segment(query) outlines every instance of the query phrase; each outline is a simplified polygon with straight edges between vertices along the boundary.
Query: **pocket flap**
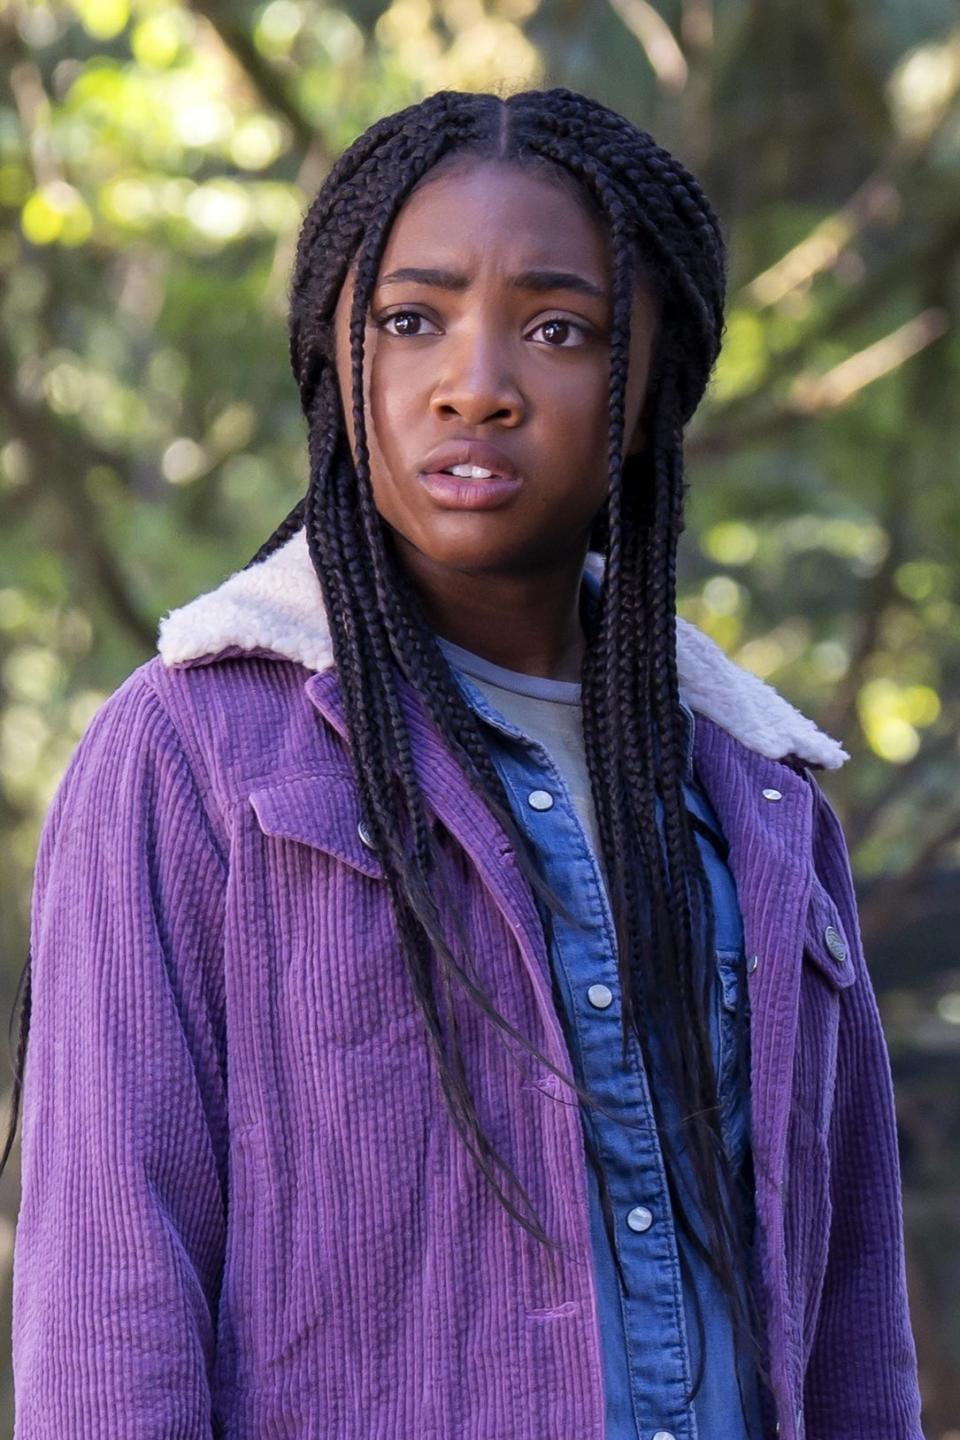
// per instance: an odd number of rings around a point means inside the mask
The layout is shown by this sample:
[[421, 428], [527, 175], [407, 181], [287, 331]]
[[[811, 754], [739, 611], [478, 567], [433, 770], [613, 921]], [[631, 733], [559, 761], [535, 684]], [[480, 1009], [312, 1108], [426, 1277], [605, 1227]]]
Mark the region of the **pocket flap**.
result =
[[372, 878], [383, 878], [382, 867], [374, 852], [361, 839], [359, 798], [354, 777], [339, 772], [290, 778], [252, 791], [249, 798], [261, 829], [265, 834], [307, 845], [325, 851]]
[[815, 875], [808, 909], [805, 936], [805, 954], [829, 983], [837, 989], [845, 988], [853, 983], [855, 974], [852, 951], [835, 902]]

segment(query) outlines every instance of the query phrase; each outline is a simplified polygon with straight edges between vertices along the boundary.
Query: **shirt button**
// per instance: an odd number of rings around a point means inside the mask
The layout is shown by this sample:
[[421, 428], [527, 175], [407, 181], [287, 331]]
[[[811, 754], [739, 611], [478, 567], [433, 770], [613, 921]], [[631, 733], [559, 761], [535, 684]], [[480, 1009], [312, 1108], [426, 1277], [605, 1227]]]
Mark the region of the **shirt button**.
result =
[[837, 930], [832, 926], [827, 926], [824, 932], [824, 940], [830, 953], [840, 964], [846, 960], [847, 951], [842, 938]]
[[652, 1212], [645, 1206], [637, 1206], [630, 1211], [627, 1216], [627, 1224], [635, 1232], [642, 1233], [649, 1229], [653, 1222]]
[[364, 845], [368, 848], [372, 850], [376, 848], [373, 842], [365, 822], [361, 820], [358, 825], [358, 831], [359, 837]]
[[535, 810], [540, 811], [545, 811], [553, 807], [554, 801], [553, 796], [548, 792], [544, 790], [534, 790], [528, 794], [528, 805]]
[[774, 788], [764, 788], [762, 791], [763, 798], [774, 803], [782, 799], [782, 792]]
[[609, 987], [603, 984], [595, 984], [589, 987], [587, 994], [588, 1000], [595, 1008], [602, 1009], [609, 1007], [613, 1000], [613, 994]]
[[651, 1440], [675, 1440], [674, 1436], [671, 1432], [663, 1431], [656, 1431]]

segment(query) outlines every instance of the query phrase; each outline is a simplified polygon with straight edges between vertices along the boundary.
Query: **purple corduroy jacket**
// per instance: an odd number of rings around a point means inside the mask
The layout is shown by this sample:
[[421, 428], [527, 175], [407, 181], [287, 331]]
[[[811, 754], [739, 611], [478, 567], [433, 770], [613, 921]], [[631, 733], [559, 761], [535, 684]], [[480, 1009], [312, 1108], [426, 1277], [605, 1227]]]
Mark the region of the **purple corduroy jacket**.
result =
[[[17, 1440], [603, 1440], [604, 1398], [580, 1113], [566, 1086], [458, 995], [457, 1012], [480, 1121], [565, 1249], [554, 1282], [538, 1245], [505, 1211], [459, 1140], [438, 1086], [400, 954], [379, 860], [358, 833], [359, 808], [323, 603], [301, 532], [272, 556], [162, 620], [159, 655], [137, 668], [99, 710], [76, 749], [42, 829], [32, 907], [32, 1018], [24, 1090], [21, 1202], [14, 1255], [13, 1324]], [[810, 768], [840, 765], [845, 753], [766, 684], [736, 666], [702, 633], [678, 619], [679, 680], [696, 716], [696, 769], [726, 833], [751, 956], [752, 1106], [760, 1291], [780, 1440], [920, 1440], [920, 1407], [905, 1284], [900, 1183], [889, 1059], [861, 946], [845, 841]], [[503, 831], [473, 792], [410, 687], [399, 685], [420, 781], [442, 841], [443, 866], [482, 981], [500, 1012], [567, 1074], [572, 1066], [550, 993], [549, 961], [533, 897]]]

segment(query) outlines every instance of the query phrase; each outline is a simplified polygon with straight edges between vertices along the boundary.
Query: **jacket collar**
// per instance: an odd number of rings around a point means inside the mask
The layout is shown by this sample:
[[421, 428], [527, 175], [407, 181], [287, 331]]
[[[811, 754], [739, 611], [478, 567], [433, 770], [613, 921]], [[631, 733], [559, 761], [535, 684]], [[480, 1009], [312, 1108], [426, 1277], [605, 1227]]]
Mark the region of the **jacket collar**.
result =
[[[158, 652], [167, 667], [211, 662], [228, 654], [248, 652], [269, 653], [297, 662], [315, 673], [330, 670], [334, 663], [331, 638], [320, 590], [302, 528], [258, 565], [236, 572], [216, 588], [169, 612], [159, 621]], [[792, 757], [814, 766], [835, 770], [849, 757], [842, 747], [784, 699], [774, 688], [728, 658], [712, 639], [688, 621], [677, 616], [677, 658], [679, 683], [690, 709], [710, 719], [750, 749], [771, 760]], [[592, 551], [585, 562], [591, 574], [601, 576], [604, 557]]]

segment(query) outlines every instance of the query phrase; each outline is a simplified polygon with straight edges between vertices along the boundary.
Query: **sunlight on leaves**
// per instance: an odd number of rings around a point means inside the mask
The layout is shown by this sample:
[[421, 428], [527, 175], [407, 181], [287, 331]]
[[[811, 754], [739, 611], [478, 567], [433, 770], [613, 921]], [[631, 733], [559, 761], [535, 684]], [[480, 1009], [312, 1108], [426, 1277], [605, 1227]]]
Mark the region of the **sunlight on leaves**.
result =
[[712, 560], [724, 565], [742, 565], [748, 563], [756, 554], [759, 544], [759, 536], [756, 530], [742, 521], [725, 521], [713, 526], [705, 532], [702, 541], [702, 549]]
[[913, 759], [920, 747], [919, 729], [935, 724], [940, 714], [941, 706], [939, 696], [931, 687], [923, 685], [902, 686], [885, 676], [871, 680], [861, 687], [857, 700], [859, 717], [867, 741], [876, 754], [893, 764], [903, 764]]
[[71, 0], [71, 5], [84, 27], [93, 38], [100, 40], [110, 40], [120, 34], [126, 26], [130, 17], [130, 9], [128, 0]]
[[743, 393], [755, 389], [762, 380], [768, 361], [768, 352], [763, 319], [752, 311], [744, 308], [732, 309], [727, 319], [724, 343], [710, 386], [710, 396], [713, 401], [726, 402]]
[[57, 243], [70, 247], [81, 245], [90, 237], [93, 227], [92, 216], [84, 199], [72, 185], [58, 179], [49, 183], [29, 196], [21, 212], [21, 225], [26, 239], [37, 245], [49, 245]]

